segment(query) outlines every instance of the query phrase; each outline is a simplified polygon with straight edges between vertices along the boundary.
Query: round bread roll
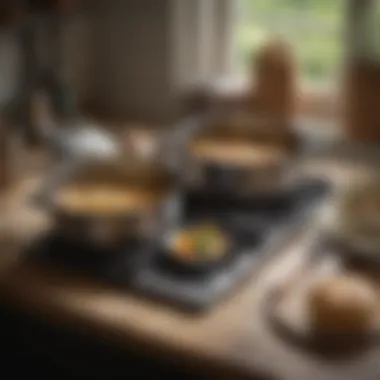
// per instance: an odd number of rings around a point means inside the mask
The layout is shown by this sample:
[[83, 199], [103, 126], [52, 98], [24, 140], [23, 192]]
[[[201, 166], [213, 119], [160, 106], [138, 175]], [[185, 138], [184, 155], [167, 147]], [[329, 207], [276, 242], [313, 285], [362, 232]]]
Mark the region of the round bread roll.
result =
[[373, 325], [376, 315], [378, 304], [378, 300], [376, 291], [370, 283], [363, 278], [354, 275], [328, 278], [316, 283], [310, 291], [309, 298], [309, 303], [310, 321], [314, 332], [324, 334], [360, 334], [369, 332]]

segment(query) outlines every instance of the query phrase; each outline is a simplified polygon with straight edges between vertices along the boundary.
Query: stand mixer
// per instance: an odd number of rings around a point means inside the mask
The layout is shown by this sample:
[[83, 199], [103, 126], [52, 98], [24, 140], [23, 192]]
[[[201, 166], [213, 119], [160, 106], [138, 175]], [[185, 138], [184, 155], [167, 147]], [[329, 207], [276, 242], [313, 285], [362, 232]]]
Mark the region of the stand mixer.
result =
[[[115, 158], [119, 150], [116, 139], [99, 125], [81, 116], [79, 112], [74, 90], [69, 84], [65, 70], [65, 61], [63, 43], [65, 28], [71, 10], [74, 6], [74, 0], [24, 0], [24, 5], [26, 13], [20, 33], [20, 43], [22, 50], [24, 66], [23, 81], [27, 90], [23, 96], [25, 134], [30, 143], [42, 142], [59, 162], [74, 162], [79, 163], [90, 160]], [[43, 62], [38, 53], [38, 30], [43, 26], [46, 37], [48, 62]]]

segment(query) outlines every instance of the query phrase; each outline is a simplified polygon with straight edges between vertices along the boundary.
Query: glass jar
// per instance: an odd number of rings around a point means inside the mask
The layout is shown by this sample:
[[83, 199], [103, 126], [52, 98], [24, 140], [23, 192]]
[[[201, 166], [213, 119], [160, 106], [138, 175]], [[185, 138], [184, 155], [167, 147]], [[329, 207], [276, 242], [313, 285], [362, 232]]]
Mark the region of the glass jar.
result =
[[274, 40], [265, 45], [258, 54], [253, 63], [253, 69], [255, 78], [254, 93], [254, 103], [255, 113], [267, 118], [269, 117], [286, 125], [293, 119], [295, 111], [296, 94], [297, 88], [297, 72], [296, 61], [291, 46], [284, 41], [278, 40]]

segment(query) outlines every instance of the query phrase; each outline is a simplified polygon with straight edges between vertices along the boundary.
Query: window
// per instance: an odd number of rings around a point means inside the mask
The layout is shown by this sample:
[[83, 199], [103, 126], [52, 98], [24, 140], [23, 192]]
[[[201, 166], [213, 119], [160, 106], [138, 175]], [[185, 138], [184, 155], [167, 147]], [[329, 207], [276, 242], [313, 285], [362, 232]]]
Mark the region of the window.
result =
[[363, 55], [369, 59], [372, 60], [380, 61], [380, 0], [373, 0], [371, 1], [367, 1], [367, 6], [361, 9], [361, 17], [356, 19], [356, 29], [352, 32], [356, 34], [356, 53]]
[[245, 73], [252, 56], [266, 39], [278, 36], [291, 42], [299, 59], [302, 78], [311, 83], [329, 82], [336, 77], [339, 66], [343, 48], [343, 31], [345, 15], [344, 4], [346, 0], [238, 0], [238, 12], [235, 51], [238, 72]]

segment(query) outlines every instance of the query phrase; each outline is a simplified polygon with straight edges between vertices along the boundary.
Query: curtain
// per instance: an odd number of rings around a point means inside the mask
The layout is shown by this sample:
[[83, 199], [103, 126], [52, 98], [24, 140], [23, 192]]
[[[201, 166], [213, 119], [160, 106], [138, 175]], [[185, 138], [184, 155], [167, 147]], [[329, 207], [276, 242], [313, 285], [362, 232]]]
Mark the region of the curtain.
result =
[[185, 89], [198, 84], [212, 81], [221, 77], [229, 76], [233, 70], [233, 58], [234, 26], [237, 1], [231, 0], [173, 0], [172, 4], [173, 14], [172, 42], [173, 64], [174, 81], [178, 88]]

